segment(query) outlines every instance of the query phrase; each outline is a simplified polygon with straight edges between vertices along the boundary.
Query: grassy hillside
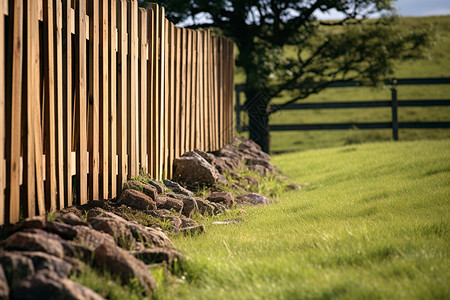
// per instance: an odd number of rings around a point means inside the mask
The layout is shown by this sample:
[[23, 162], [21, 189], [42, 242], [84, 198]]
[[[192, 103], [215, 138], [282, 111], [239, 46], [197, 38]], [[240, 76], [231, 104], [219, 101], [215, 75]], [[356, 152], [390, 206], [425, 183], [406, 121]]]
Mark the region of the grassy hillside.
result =
[[[399, 78], [442, 77], [450, 77], [450, 16], [433, 16], [435, 17], [407, 18], [401, 18], [401, 28], [408, 30], [409, 28], [431, 26], [436, 34], [436, 45], [429, 51], [427, 59], [408, 62], [398, 63], [395, 76]], [[392, 140], [391, 130], [344, 130], [342, 131], [309, 131], [275, 132], [271, 133], [272, 143], [272, 151], [279, 152], [328, 147], [355, 143]], [[349, 122], [387, 122], [391, 120], [391, 108], [377, 108], [375, 109], [306, 110], [300, 111], [283, 111], [273, 114], [270, 120], [270, 124], [295, 124]], [[311, 96], [303, 102], [349, 101], [366, 100], [390, 100], [390, 90], [386, 88], [330, 88], [316, 95]], [[450, 85], [443, 85], [439, 86], [399, 86], [398, 91], [398, 100], [429, 99], [449, 99], [450, 91]], [[406, 108], [401, 107], [399, 111], [399, 121], [450, 121], [450, 107]], [[450, 138], [450, 130], [409, 130], [400, 130], [400, 140], [435, 139]], [[237, 72], [236, 80], [242, 82], [243, 78], [242, 73]], [[289, 95], [280, 99], [275, 99], [275, 102], [282, 102], [289, 99]]]
[[210, 299], [448, 299], [450, 295], [449, 225], [450, 173], [450, 140], [369, 144], [294, 153], [275, 156], [272, 161], [296, 183], [308, 183], [302, 190], [282, 193], [277, 203], [264, 207], [246, 208], [246, 212], [239, 215], [245, 220], [241, 223], [225, 226], [207, 226], [206, 234], [192, 238], [178, 237], [174, 242], [189, 258], [185, 273], [178, 278], [173, 278], [160, 288], [157, 298]]

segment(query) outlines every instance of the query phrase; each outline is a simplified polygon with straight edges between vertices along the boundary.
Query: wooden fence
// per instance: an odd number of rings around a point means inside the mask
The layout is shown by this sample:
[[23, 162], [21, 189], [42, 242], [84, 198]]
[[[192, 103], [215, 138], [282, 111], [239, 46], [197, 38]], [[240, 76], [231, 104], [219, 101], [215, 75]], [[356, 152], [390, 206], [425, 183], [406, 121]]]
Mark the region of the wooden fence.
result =
[[[270, 131], [290, 131], [313, 130], [344, 130], [354, 128], [365, 130], [376, 129], [392, 129], [393, 140], [399, 140], [398, 129], [445, 129], [450, 128], [450, 121], [421, 122], [398, 122], [398, 107], [420, 107], [443, 106], [450, 106], [450, 99], [420, 100], [397, 100], [397, 85], [433, 85], [450, 84], [450, 78], [407, 78], [403, 79], [396, 79], [384, 82], [391, 90], [391, 100], [379, 101], [356, 101], [336, 102], [314, 103], [299, 103], [282, 106], [272, 105], [271, 112], [282, 110], [328, 109], [362, 108], [361, 109], [385, 107], [391, 107], [392, 115], [392, 122], [386, 122], [356, 123], [357, 122], [343, 123], [298, 124], [274, 125], [269, 125]], [[241, 125], [241, 113], [245, 108], [241, 107], [239, 94], [244, 91], [245, 86], [241, 85], [235, 85], [236, 99], [236, 124], [238, 132], [248, 131], [248, 126]], [[363, 87], [363, 83], [356, 81], [350, 81], [348, 82], [334, 82], [328, 86], [334, 88], [359, 87]]]
[[38, 215], [75, 204], [84, 204], [89, 201], [116, 197], [127, 179], [136, 176], [141, 172], [148, 173], [156, 179], [171, 178], [173, 159], [195, 148], [214, 152], [233, 138], [232, 109], [234, 46], [232, 42], [222, 37], [212, 37], [209, 30], [202, 31], [179, 28], [166, 19], [164, 8], [152, 3], [145, 9], [139, 8], [136, 0], [0, 0], [0, 224], [17, 222], [19, 218]]

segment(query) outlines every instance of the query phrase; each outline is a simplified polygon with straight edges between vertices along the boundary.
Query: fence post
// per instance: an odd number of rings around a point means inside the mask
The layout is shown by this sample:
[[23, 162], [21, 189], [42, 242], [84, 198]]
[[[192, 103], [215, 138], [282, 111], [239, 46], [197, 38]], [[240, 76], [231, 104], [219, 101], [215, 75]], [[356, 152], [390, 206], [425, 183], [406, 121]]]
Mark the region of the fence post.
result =
[[392, 109], [392, 124], [393, 138], [396, 142], [398, 139], [398, 128], [399, 130], [398, 118], [397, 107], [398, 109], [397, 90], [397, 80], [393, 78], [391, 89], [391, 93], [392, 103], [391, 101]]

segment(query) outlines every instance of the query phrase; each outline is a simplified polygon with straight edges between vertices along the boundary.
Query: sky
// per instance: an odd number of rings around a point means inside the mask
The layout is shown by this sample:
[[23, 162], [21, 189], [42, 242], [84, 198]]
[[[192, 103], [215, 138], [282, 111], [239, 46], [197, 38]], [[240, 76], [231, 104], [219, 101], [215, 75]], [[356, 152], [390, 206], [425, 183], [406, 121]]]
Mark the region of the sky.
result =
[[[450, 15], [450, 0], [398, 0], [395, 2], [395, 6], [399, 15], [406, 16], [418, 16], [441, 15]], [[340, 14], [334, 13], [323, 15], [317, 15], [321, 19], [338, 19]]]

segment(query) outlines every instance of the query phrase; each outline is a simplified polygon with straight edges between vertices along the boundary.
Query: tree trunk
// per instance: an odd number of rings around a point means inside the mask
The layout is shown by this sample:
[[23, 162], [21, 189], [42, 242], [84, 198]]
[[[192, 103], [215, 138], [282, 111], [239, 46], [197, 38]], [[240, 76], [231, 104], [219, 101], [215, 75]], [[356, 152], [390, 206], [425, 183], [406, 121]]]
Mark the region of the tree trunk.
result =
[[261, 147], [264, 152], [269, 153], [270, 147], [269, 119], [270, 105], [269, 100], [271, 99], [264, 93], [257, 93], [257, 94], [246, 92], [247, 99], [252, 99], [252, 101], [247, 101], [246, 106], [248, 112], [249, 122], [249, 127], [250, 139], [257, 143]]

